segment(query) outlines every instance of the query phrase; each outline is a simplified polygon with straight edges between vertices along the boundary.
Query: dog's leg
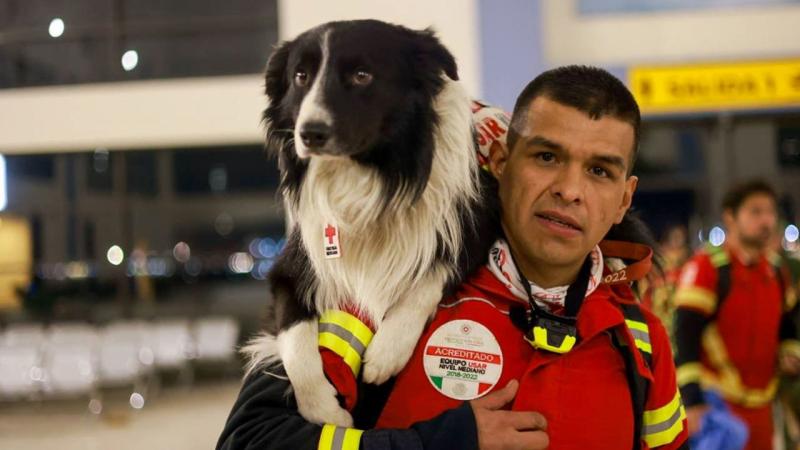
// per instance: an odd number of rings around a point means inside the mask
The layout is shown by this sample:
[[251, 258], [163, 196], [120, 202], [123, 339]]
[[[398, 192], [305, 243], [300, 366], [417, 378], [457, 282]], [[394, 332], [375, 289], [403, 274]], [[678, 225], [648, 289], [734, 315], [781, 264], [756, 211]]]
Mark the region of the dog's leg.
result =
[[447, 277], [444, 269], [438, 268], [425, 278], [413, 289], [407, 292], [405, 296], [387, 312], [385, 318], [379, 325], [376, 333], [365, 353], [363, 371], [363, 380], [368, 383], [381, 384], [401, 371], [410, 358], [427, 321], [432, 317], [440, 300]]
[[337, 399], [337, 391], [328, 381], [324, 375], [321, 356], [318, 347], [318, 324], [316, 320], [307, 320], [299, 322], [278, 335], [278, 345], [280, 356], [287, 374], [292, 385], [300, 414], [307, 420], [320, 424], [334, 424], [341, 427], [352, 427], [353, 423], [351, 415], [341, 407]]

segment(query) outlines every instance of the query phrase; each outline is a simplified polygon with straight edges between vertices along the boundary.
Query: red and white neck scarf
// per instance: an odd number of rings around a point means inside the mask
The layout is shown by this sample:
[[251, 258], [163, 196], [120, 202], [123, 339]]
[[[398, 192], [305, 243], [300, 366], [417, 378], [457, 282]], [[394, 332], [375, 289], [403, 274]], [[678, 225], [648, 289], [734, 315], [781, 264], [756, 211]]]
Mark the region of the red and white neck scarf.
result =
[[[504, 239], [498, 239], [490, 251], [490, 257], [487, 266], [497, 279], [505, 285], [513, 295], [527, 302], [528, 297], [522, 284], [522, 278], [512, 258], [508, 244]], [[529, 281], [532, 296], [538, 305], [556, 314], [563, 312], [568, 286], [558, 286], [546, 289], [539, 286], [535, 283]], [[590, 295], [597, 287], [602, 280], [603, 266], [603, 257], [599, 247], [595, 246], [590, 255], [592, 265], [586, 296]]]

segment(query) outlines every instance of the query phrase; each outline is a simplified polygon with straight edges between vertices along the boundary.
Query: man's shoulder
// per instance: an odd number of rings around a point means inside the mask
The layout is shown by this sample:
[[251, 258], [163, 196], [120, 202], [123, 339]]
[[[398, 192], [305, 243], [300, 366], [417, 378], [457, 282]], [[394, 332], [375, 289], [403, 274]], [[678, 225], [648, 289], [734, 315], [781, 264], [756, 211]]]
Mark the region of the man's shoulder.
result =
[[722, 247], [712, 247], [704, 246], [699, 249], [688, 259], [684, 265], [684, 268], [692, 264], [696, 265], [706, 270], [713, 270], [715, 267], [729, 263], [728, 252]]
[[677, 284], [677, 291], [679, 292], [694, 288], [700, 288], [712, 291], [716, 289], [716, 285], [719, 268], [731, 263], [727, 252], [724, 248], [712, 249], [706, 247], [699, 250], [685, 263], [681, 269]]
[[646, 306], [636, 299], [632, 292], [628, 295], [619, 295], [619, 289], [613, 289], [614, 294], [611, 297], [612, 302], [617, 305], [625, 319], [628, 327], [635, 326], [637, 322], [644, 325], [651, 340], [655, 344], [660, 345], [664, 342], [668, 343], [668, 335], [662, 321]]
[[[660, 343], [665, 342], [668, 346], [669, 342], [668, 334], [660, 318], [648, 308], [645, 306], [640, 304], [638, 305], [650, 330], [651, 340], [655, 345], [656, 342]], [[653, 335], [658, 339], [652, 339]]]

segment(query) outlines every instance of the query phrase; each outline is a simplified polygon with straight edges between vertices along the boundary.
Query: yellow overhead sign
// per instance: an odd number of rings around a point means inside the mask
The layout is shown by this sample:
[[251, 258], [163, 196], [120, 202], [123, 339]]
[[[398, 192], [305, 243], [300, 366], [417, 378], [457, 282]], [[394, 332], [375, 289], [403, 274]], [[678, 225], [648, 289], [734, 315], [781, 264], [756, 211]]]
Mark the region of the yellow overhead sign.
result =
[[742, 109], [800, 107], [800, 59], [788, 60], [672, 66], [633, 67], [629, 72], [630, 87], [643, 113], [671, 113]]

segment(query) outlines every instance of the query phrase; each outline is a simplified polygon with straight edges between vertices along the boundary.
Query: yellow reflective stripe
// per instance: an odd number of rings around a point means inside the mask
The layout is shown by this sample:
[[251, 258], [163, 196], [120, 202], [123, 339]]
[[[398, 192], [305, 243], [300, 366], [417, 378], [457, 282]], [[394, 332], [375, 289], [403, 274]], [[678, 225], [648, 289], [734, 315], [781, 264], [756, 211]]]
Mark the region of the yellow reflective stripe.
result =
[[[785, 298], [785, 311], [790, 311], [796, 306], [798, 299], [797, 288], [790, 285], [788, 285], [784, 296]], [[797, 285], [800, 286], [800, 284]]]
[[[343, 446], [341, 450], [358, 450], [360, 446], [360, 441], [363, 431], [350, 428], [345, 430]], [[334, 450], [339, 450], [338, 448]]]
[[765, 389], [749, 389], [743, 386], [741, 383], [731, 379], [720, 380], [715, 374], [707, 371], [703, 371], [702, 382], [703, 389], [713, 389], [719, 392], [725, 400], [745, 407], [754, 408], [760, 407], [769, 404], [774, 398], [777, 391], [778, 383], [778, 378], [773, 378]]
[[634, 321], [635, 320], [626, 319], [625, 321], [628, 327], [631, 329], [642, 331], [649, 334], [649, 328], [647, 324], [642, 322]]
[[704, 389], [713, 388], [719, 391], [725, 400], [747, 407], [758, 407], [768, 404], [773, 399], [777, 389], [777, 378], [772, 379], [767, 387], [763, 389], [754, 389], [746, 387], [742, 382], [738, 370], [730, 361], [726, 348], [714, 322], [706, 327], [702, 339], [704, 349], [710, 361], [718, 373], [716, 374], [707, 370], [703, 370], [701, 376], [701, 382]]
[[710, 246], [709, 244], [706, 248], [712, 263], [716, 268], [729, 264], [730, 260], [728, 255], [724, 248], [720, 247]]
[[725, 265], [729, 264], [730, 261], [727, 255], [727, 254], [722, 253], [718, 253], [718, 254], [711, 255], [710, 260], [711, 258], [712, 265], [713, 265], [718, 268]]
[[765, 389], [761, 390], [753, 389], [746, 389], [742, 401], [744, 406], [749, 407], [758, 407], [769, 403], [774, 399], [778, 386], [778, 378], [773, 378]]
[[719, 333], [716, 323], [711, 323], [706, 328], [703, 333], [701, 340], [707, 355], [714, 367], [720, 371], [735, 371], [735, 369], [730, 361], [725, 345]]
[[643, 434], [643, 438], [650, 449], [653, 448], [671, 443], [683, 430], [683, 421], [686, 417], [684, 406], [681, 404], [673, 421], [662, 423], [664, 430]]
[[649, 336], [649, 328], [647, 324], [642, 322], [626, 319], [626, 324], [634, 338], [635, 346], [641, 350], [648, 353], [652, 353], [652, 349]]
[[648, 426], [658, 424], [670, 419], [682, 404], [680, 394], [677, 390], [673, 398], [670, 402], [663, 406], [654, 410], [645, 410], [643, 414], [643, 425]]
[[318, 444], [318, 450], [332, 450], [334, 432], [337, 426], [329, 424], [325, 424], [322, 429], [322, 430]]
[[643, 351], [647, 353], [652, 353], [652, 349], [651, 344], [645, 342], [638, 339], [636, 339], [635, 342], [636, 347]]
[[326, 424], [323, 427], [318, 446], [318, 450], [358, 450], [360, 446], [360, 441], [363, 431], [358, 429], [337, 427], [331, 424]]
[[346, 341], [335, 334], [328, 332], [319, 333], [318, 341], [318, 345], [334, 352], [342, 358], [351, 369], [356, 377], [358, 376], [362, 360], [361, 355]]
[[320, 323], [332, 323], [340, 326], [354, 335], [363, 345], [366, 348], [369, 344], [373, 336], [371, 329], [355, 316], [343, 311], [337, 310], [327, 310], [320, 318]]
[[687, 384], [699, 382], [701, 377], [702, 369], [702, 364], [698, 362], [694, 362], [692, 363], [687, 363], [683, 364], [676, 369], [676, 376], [678, 385], [683, 386]]
[[717, 298], [715, 293], [707, 289], [695, 286], [682, 286], [677, 289], [675, 293], [675, 305], [678, 307], [693, 307], [701, 310], [709, 314], [713, 313], [716, 307]]

